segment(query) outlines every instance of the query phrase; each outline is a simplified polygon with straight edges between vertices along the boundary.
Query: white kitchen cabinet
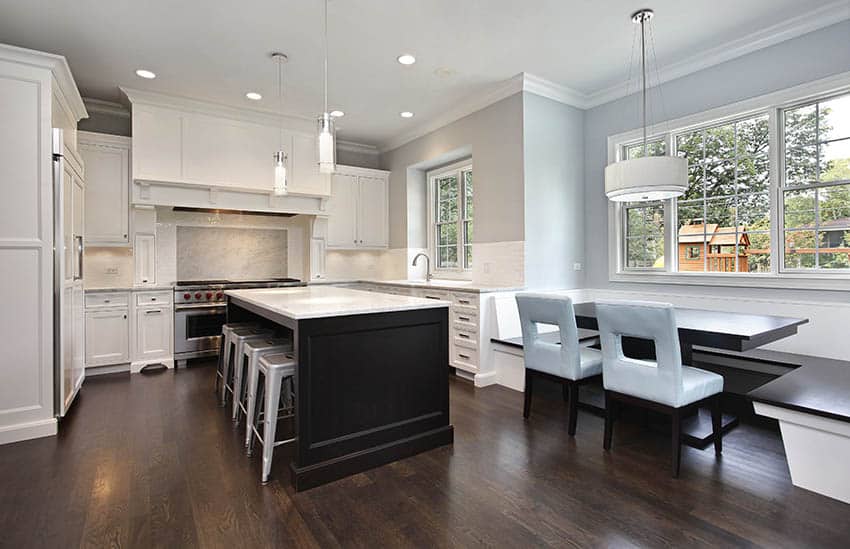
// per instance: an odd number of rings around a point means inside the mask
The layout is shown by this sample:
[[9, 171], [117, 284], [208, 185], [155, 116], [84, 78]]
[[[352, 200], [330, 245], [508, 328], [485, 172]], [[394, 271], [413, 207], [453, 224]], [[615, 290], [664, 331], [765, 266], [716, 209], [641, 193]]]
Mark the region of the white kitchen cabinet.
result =
[[329, 248], [352, 248], [357, 247], [357, 228], [359, 192], [358, 176], [341, 173], [332, 175], [331, 196], [327, 203], [328, 223], [328, 240], [327, 244]]
[[134, 236], [134, 285], [154, 285], [156, 282], [156, 263], [155, 234], [137, 233]]
[[339, 166], [332, 179], [331, 196], [327, 203], [328, 221], [328, 247], [337, 249], [384, 248], [388, 247], [388, 173], [383, 171]]
[[86, 171], [85, 210], [85, 240], [87, 245], [100, 246], [129, 245], [129, 203], [130, 173], [130, 138], [86, 132], [78, 132], [79, 149], [85, 163]]
[[388, 246], [388, 183], [386, 177], [380, 178], [361, 176], [357, 178], [359, 183], [359, 193], [357, 223], [358, 229], [358, 245], [363, 247], [384, 248]]
[[321, 174], [318, 169], [316, 137], [297, 134], [292, 136], [292, 145], [289, 154], [289, 168], [291, 172], [290, 181], [288, 189], [290, 193], [323, 196], [331, 195], [331, 176], [327, 174]]
[[135, 349], [133, 361], [145, 361], [163, 358], [170, 358], [172, 354], [172, 328], [173, 320], [171, 307], [154, 306], [156, 307], [137, 307], [135, 311]]
[[87, 367], [126, 363], [129, 362], [129, 324], [127, 308], [113, 308], [102, 310], [87, 310], [85, 316], [86, 320], [85, 353], [85, 363]]
[[167, 181], [180, 181], [182, 176], [182, 117], [180, 111], [148, 105], [133, 105], [132, 114], [132, 172], [134, 180]]

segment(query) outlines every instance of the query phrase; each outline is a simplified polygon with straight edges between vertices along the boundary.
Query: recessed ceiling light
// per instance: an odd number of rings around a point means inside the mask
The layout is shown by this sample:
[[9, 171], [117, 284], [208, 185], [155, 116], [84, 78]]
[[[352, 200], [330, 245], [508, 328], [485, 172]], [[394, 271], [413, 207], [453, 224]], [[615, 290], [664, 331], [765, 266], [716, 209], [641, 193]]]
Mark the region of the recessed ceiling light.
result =
[[249, 99], [255, 101], [261, 100], [263, 96], [259, 93], [255, 92], [248, 92], [244, 95]]
[[409, 111], [404, 111], [400, 113], [400, 116], [403, 118], [412, 118], [414, 115], [414, 113]]
[[156, 74], [153, 72], [149, 70], [141, 69], [139, 69], [135, 71], [135, 72], [137, 76], [147, 79], [152, 79], [156, 78]]
[[342, 117], [346, 114], [343, 111], [339, 110], [335, 110], [330, 112], [330, 116], [335, 117]]
[[406, 65], [410, 65], [415, 64], [416, 60], [414, 56], [409, 54], [403, 54], [398, 57], [397, 60], [400, 64]]

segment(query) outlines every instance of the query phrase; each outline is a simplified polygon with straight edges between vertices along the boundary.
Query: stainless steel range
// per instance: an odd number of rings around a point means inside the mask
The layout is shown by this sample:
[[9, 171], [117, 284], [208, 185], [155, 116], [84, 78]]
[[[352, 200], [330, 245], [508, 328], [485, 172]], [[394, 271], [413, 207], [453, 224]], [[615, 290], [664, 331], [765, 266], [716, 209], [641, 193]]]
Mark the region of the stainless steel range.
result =
[[223, 291], [233, 289], [270, 288], [297, 286], [305, 285], [301, 280], [289, 278], [244, 281], [212, 280], [178, 281], [174, 288], [174, 358], [178, 367], [185, 367], [187, 359], [194, 358], [216, 356], [219, 352], [221, 327], [226, 321], [226, 298]]

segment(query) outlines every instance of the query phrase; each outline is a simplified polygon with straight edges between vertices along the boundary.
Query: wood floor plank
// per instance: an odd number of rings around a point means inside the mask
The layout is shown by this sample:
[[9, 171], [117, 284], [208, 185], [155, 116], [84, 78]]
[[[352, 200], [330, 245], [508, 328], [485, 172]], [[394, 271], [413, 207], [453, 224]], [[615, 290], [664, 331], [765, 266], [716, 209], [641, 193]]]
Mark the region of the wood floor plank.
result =
[[456, 443], [298, 494], [289, 485], [288, 461], [293, 450], [284, 448], [276, 456], [269, 485], [259, 484], [259, 457], [246, 458], [242, 446], [243, 430], [233, 428], [228, 411], [218, 408], [212, 393], [213, 368], [203, 366], [155, 375], [116, 375], [88, 379], [70, 415], [62, 421], [61, 436], [0, 446], [0, 547], [453, 547], [595, 547], [602, 546], [679, 547], [847, 547], [850, 543], [850, 506], [792, 486], [780, 436], [776, 431], [744, 425], [727, 435], [721, 460], [709, 452], [684, 447], [681, 478], [669, 478], [669, 437], [627, 420], [616, 423], [611, 452], [602, 451], [602, 419], [580, 411], [576, 437], [567, 436], [567, 410], [559, 387], [540, 381], [529, 420], [522, 419], [522, 395], [501, 387], [478, 389], [456, 378], [449, 384]]

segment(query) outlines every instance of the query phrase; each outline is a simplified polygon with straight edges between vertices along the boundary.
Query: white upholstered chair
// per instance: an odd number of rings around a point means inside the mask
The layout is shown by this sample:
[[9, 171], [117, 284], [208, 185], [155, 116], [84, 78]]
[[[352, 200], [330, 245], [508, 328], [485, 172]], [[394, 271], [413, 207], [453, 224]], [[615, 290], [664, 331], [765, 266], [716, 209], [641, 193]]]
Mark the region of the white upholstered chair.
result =
[[[599, 375], [602, 370], [602, 356], [599, 350], [580, 346], [572, 300], [567, 295], [522, 293], [516, 295], [522, 333], [525, 370], [525, 386], [524, 417], [529, 418], [533, 391], [533, 381], [535, 377], [546, 377], [562, 383], [565, 397], [569, 405], [568, 433], [573, 436], [576, 430], [578, 395], [578, 385]], [[559, 330], [559, 338], [555, 341], [539, 332], [538, 324], [555, 325]]]
[[[715, 453], [720, 456], [722, 448], [720, 396], [723, 390], [723, 377], [717, 374], [682, 364], [678, 332], [673, 305], [663, 303], [598, 301], [595, 305], [603, 355], [603, 382], [606, 400], [606, 418], [603, 448], [610, 450], [613, 428], [613, 424], [619, 403], [647, 408], [670, 415], [672, 419], [672, 473], [675, 478], [679, 474], [681, 450], [681, 420], [700, 406], [711, 407]], [[654, 361], [629, 358], [623, 353], [623, 336], [654, 341], [656, 357]]]

